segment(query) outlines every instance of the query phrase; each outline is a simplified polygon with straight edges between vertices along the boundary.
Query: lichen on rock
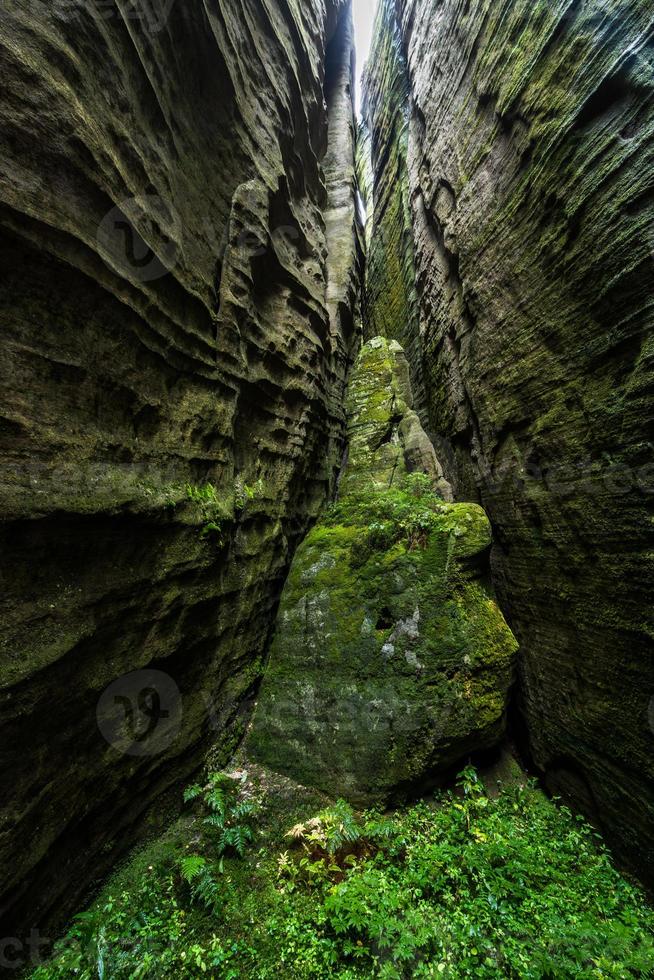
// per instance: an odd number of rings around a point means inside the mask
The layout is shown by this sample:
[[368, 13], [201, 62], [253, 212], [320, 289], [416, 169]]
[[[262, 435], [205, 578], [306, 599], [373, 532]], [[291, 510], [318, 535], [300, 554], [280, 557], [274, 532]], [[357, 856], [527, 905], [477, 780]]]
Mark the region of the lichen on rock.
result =
[[[407, 363], [398, 343], [377, 337], [364, 346], [351, 380], [348, 401], [349, 457], [338, 498], [299, 547], [283, 595], [268, 668], [247, 745], [256, 759], [306, 784], [344, 795], [359, 803], [386, 801], [435, 776], [470, 751], [494, 745], [502, 734], [517, 645], [496, 604], [484, 574], [492, 537], [488, 518], [477, 504], [445, 502], [433, 486], [444, 486], [432, 464], [440, 470], [432, 446], [410, 407], [412, 400]], [[417, 468], [416, 444], [429, 462]]]

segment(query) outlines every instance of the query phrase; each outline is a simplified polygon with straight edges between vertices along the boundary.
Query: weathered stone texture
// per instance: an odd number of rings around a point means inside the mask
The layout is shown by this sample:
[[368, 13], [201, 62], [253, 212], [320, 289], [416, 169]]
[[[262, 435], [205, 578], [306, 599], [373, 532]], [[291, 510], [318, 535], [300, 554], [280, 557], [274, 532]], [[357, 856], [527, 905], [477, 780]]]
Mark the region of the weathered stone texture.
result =
[[[11, 4], [0, 21], [0, 59], [5, 91], [0, 109], [2, 374], [0, 382], [2, 613], [0, 688], [3, 800], [0, 822], [3, 931], [61, 915], [89, 879], [114, 862], [150, 802], [198, 763], [210, 737], [220, 734], [225, 755], [243, 728], [243, 707], [256, 684], [274, 610], [294, 548], [333, 485], [343, 447], [343, 390], [353, 334], [355, 282], [353, 120], [346, 70], [351, 62], [350, 9], [339, 0], [216, 0], [110, 5], [54, 0]], [[170, 675], [182, 691], [182, 732], [163, 752], [146, 758], [122, 755], [103, 740], [96, 723], [96, 704], [106, 685], [127, 672], [150, 665]], [[217, 488], [209, 504], [190, 499], [187, 486]], [[254, 500], [238, 501], [244, 484], [258, 488]]]
[[408, 67], [411, 111], [408, 171], [428, 408], [437, 450], [458, 496], [481, 500], [496, 528], [495, 580], [522, 650], [520, 698], [532, 754], [551, 786], [595, 816], [617, 854], [648, 876], [654, 866], [654, 733], [650, 704], [654, 691], [654, 457], [653, 239], [654, 207], [654, 11], [649, 1], [487, 0], [477, 3], [398, 0], [396, 7]]
[[407, 176], [409, 101], [407, 67], [394, 14], [394, 0], [381, 0], [377, 10], [372, 48], [365, 72], [360, 145], [361, 156], [369, 158], [360, 165], [364, 174], [368, 168], [372, 178], [365, 181], [368, 218], [367, 232], [368, 242], [363, 310], [364, 314], [364, 333], [367, 339], [378, 336], [396, 339], [404, 349], [411, 366], [414, 392], [419, 411], [423, 408], [422, 373], [422, 355], [418, 319], [413, 244], [410, 228], [410, 206]]
[[422, 426], [416, 413], [409, 365], [404, 352], [398, 342], [378, 336], [367, 342], [360, 352], [348, 386], [345, 405], [348, 421], [347, 463], [339, 481], [339, 491], [342, 496], [357, 491], [373, 491], [397, 486], [407, 474], [417, 472], [430, 476], [434, 490], [444, 500], [452, 502], [452, 489], [445, 479], [434, 449]]
[[[283, 594], [267, 669], [246, 747], [251, 757], [304, 783], [362, 804], [388, 802], [435, 780], [468, 752], [494, 746], [503, 734], [516, 645], [486, 582], [491, 533], [487, 517], [478, 505], [445, 503], [416, 464], [415, 443], [420, 443], [428, 471], [439, 464], [414, 412], [407, 360], [397, 342], [377, 337], [364, 346], [353, 373], [348, 396], [348, 460], [337, 500], [299, 546]], [[401, 432], [404, 422], [413, 438], [407, 455]], [[431, 471], [432, 480], [441, 488], [445, 482]]]

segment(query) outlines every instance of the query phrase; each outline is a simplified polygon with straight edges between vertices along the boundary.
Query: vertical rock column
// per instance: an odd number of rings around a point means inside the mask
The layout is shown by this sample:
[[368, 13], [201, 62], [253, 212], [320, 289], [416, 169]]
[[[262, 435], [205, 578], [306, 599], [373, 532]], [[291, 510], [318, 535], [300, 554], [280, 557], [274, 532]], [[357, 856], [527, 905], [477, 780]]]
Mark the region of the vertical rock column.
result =
[[[349, 365], [353, 346], [358, 344], [360, 332], [360, 301], [365, 247], [361, 217], [357, 204], [358, 184], [356, 170], [356, 123], [353, 103], [355, 55], [352, 9], [349, 3], [340, 15], [335, 32], [327, 47], [325, 73], [325, 96], [328, 114], [328, 149], [323, 163], [329, 202], [325, 214], [328, 253], [327, 266], [327, 304], [330, 320], [332, 341], [343, 377]], [[338, 404], [341, 408], [346, 394], [343, 387]]]

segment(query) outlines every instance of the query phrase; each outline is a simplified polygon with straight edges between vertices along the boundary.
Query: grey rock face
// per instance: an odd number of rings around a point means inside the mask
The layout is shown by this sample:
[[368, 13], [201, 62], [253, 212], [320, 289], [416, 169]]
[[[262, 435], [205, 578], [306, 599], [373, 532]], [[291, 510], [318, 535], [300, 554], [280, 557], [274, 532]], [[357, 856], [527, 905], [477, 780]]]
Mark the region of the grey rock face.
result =
[[[613, 4], [505, 0], [488, 4], [436, 4], [428, 0], [399, 0], [389, 7], [388, 46], [400, 32], [410, 109], [406, 175], [420, 311], [419, 334], [430, 431], [458, 498], [480, 499], [496, 528], [495, 581], [522, 649], [520, 697], [531, 753], [551, 785], [596, 819], [619, 856], [645, 874], [654, 867], [654, 733], [646, 718], [654, 686], [654, 599], [652, 497], [653, 367], [652, 255], [654, 144], [652, 5], [628, 0]], [[391, 69], [384, 60], [373, 63], [369, 124], [385, 126], [384, 102], [392, 99], [397, 83], [385, 85]], [[377, 198], [389, 193], [388, 178], [377, 169]], [[379, 159], [396, 153], [391, 130]]]
[[[0, 849], [3, 932], [64, 915], [77, 893], [130, 843], [150, 803], [196, 766], [211, 739], [225, 758], [243, 730], [276, 602], [293, 550], [332, 487], [344, 444], [343, 388], [354, 335], [357, 264], [349, 71], [352, 56], [349, 6], [336, 0], [286, 3], [239, 0], [142, 4], [140, 8], [55, 1], [9, 5], [0, 22], [0, 54], [5, 92], [0, 108], [2, 377], [0, 401], [2, 606], [0, 696], [3, 784]], [[97, 704], [117, 678], [154, 667], [172, 680], [182, 702], [168, 713], [176, 727], [147, 754], [130, 754], [108, 734], [120, 721]], [[145, 688], [116, 691], [117, 698], [153, 698], [151, 673]]]

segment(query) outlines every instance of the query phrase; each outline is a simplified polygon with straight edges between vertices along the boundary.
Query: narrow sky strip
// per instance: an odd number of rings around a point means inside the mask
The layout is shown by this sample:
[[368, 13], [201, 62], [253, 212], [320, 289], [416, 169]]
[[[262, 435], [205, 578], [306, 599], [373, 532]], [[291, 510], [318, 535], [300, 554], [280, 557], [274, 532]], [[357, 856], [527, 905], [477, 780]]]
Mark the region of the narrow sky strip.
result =
[[356, 41], [357, 59], [356, 101], [357, 113], [361, 112], [361, 76], [370, 51], [374, 18], [378, 0], [353, 0], [353, 11]]

